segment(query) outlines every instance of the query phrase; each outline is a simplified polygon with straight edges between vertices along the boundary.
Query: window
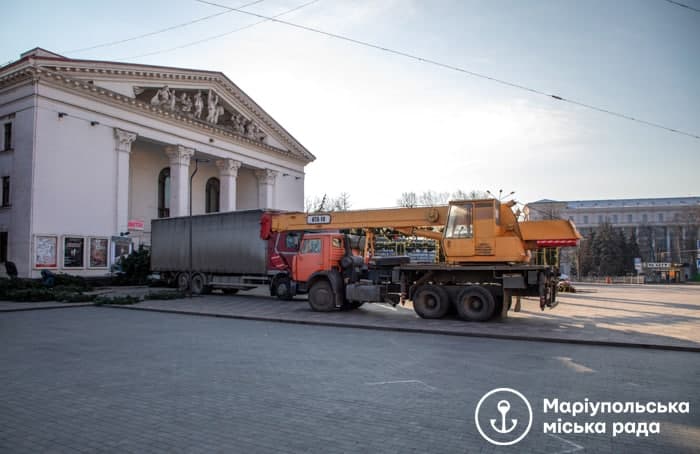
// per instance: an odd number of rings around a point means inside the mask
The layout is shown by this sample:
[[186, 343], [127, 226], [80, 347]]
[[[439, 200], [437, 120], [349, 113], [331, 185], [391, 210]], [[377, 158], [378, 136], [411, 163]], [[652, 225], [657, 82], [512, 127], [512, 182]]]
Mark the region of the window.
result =
[[12, 149], [12, 123], [5, 123], [4, 126], [4, 145], [3, 150], [7, 151], [8, 150]]
[[162, 169], [158, 178], [158, 217], [161, 218], [170, 216], [169, 210], [170, 196], [170, 168], [168, 167]]
[[647, 214], [643, 214], [642, 216], [642, 220], [643, 222], [647, 222], [648, 221], [648, 217]]
[[628, 223], [632, 223], [633, 221], [633, 216], [630, 214], [628, 214], [627, 217], [627, 221]]
[[588, 217], [589, 216], [585, 215], [583, 217], [583, 224], [588, 224]]
[[300, 234], [293, 232], [287, 234], [285, 240], [285, 245], [287, 249], [296, 250], [298, 250], [300, 237]]
[[600, 215], [598, 217], [598, 223], [601, 224], [603, 223], [603, 217], [604, 216]]
[[445, 238], [470, 238], [473, 236], [472, 213], [472, 204], [466, 204], [464, 205], [454, 205], [450, 206], [447, 224], [447, 228], [445, 234]]
[[618, 215], [616, 214], [615, 213], [612, 217], [612, 222], [615, 224], [619, 223], [618, 222]]
[[220, 208], [220, 182], [218, 178], [213, 177], [208, 180], [206, 184], [205, 197], [205, 212], [208, 213], [219, 212]]
[[659, 213], [658, 216], [658, 220], [659, 222], [663, 222], [664, 221], [664, 217], [663, 213]]
[[480, 202], [475, 204], [475, 220], [489, 220], [493, 219], [495, 214], [492, 203], [488, 202]]
[[321, 239], [310, 239], [306, 240], [302, 243], [301, 253], [321, 253]]
[[2, 207], [9, 207], [10, 205], [10, 178], [9, 176], [5, 176], [3, 177], [2, 178]]

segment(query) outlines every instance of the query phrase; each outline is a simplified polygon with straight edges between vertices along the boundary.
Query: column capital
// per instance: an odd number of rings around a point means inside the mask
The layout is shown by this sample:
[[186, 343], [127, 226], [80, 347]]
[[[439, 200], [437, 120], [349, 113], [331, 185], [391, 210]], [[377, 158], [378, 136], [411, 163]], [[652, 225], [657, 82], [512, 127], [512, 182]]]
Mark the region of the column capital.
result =
[[219, 169], [220, 175], [225, 176], [229, 176], [238, 177], [238, 171], [242, 164], [242, 162], [231, 159], [216, 160], [216, 165]]
[[170, 161], [170, 165], [179, 165], [188, 166], [190, 162], [190, 158], [194, 155], [195, 151], [194, 148], [186, 147], [182, 145], [169, 145], [165, 147], [165, 153], [168, 157]]
[[275, 180], [279, 172], [271, 169], [261, 169], [254, 171], [260, 185], [271, 185], [275, 183]]
[[118, 128], [114, 128], [114, 132], [116, 141], [116, 150], [128, 153], [130, 153], [131, 149], [131, 145], [136, 138], [138, 134], [132, 132], [126, 131]]

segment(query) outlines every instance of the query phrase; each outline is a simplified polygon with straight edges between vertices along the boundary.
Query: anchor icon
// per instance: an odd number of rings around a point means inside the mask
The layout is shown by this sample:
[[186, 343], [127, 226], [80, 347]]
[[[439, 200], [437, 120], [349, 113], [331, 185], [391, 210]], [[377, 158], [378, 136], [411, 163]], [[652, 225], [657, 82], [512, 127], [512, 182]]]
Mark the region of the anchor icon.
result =
[[497, 432], [503, 434], [509, 433], [513, 431], [517, 425], [517, 419], [511, 419], [513, 425], [509, 428], [506, 427], [506, 415], [510, 409], [510, 403], [505, 400], [498, 401], [497, 408], [501, 416], [501, 426], [499, 429], [496, 425], [497, 419], [491, 419], [490, 422], [493, 429]]

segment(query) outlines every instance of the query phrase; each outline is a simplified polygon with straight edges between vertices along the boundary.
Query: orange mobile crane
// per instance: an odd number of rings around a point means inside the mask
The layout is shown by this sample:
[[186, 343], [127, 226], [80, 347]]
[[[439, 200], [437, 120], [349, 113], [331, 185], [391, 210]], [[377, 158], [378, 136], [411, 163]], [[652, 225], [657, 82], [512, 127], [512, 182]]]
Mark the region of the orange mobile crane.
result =
[[[316, 311], [330, 311], [357, 307], [366, 302], [390, 302], [396, 305], [410, 299], [417, 314], [424, 318], [442, 318], [454, 307], [464, 320], [484, 321], [499, 313], [505, 316], [511, 305], [512, 296], [539, 296], [540, 308], [555, 307], [558, 271], [552, 266], [530, 264], [531, 250], [546, 247], [575, 246], [581, 237], [572, 222], [563, 220], [519, 222], [512, 209], [514, 201], [502, 203], [494, 199], [453, 201], [442, 207], [402, 208], [323, 213], [264, 213], [261, 223], [261, 237], [267, 240], [292, 231], [304, 231], [298, 250], [289, 263], [271, 258], [280, 271], [272, 281], [271, 292], [281, 298], [290, 298], [297, 294], [309, 293], [309, 305]], [[374, 229], [387, 228], [403, 233], [438, 240], [443, 258], [440, 263], [424, 264], [411, 263], [408, 257], [374, 257], [372, 244]], [[338, 232], [347, 229], [363, 229], [367, 234], [364, 248], [353, 243], [353, 236]]]

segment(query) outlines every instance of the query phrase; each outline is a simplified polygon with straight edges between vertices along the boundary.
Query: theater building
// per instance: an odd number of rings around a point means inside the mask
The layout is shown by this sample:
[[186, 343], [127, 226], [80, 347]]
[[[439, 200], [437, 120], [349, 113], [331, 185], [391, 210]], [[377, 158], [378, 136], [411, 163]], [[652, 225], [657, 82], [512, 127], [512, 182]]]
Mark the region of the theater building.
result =
[[37, 48], [22, 54], [20, 59], [0, 68], [0, 261], [14, 261], [21, 277], [38, 277], [42, 269], [84, 275], [105, 275], [118, 257], [133, 247], [150, 244], [150, 221], [155, 218], [189, 215], [190, 203], [193, 214], [256, 208], [304, 210], [304, 167], [316, 158], [225, 75], [219, 72], [102, 61], [74, 60]]

